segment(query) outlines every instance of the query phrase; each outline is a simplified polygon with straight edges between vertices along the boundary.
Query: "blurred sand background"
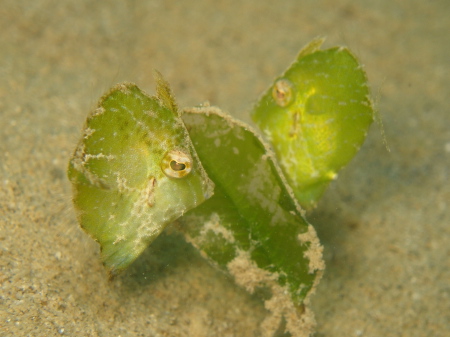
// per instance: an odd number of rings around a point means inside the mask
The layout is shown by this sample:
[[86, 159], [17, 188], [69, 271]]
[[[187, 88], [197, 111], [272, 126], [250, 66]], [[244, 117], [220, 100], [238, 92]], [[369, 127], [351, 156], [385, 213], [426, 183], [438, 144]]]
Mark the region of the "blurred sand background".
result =
[[449, 174], [450, 154], [450, 37], [450, 8], [448, 0], [312, 1], [231, 0], [227, 1], [130, 1], [44, 0], [34, 1], [0, 0], [0, 336], [260, 336], [259, 325], [266, 314], [261, 302], [233, 284], [229, 278], [212, 268], [177, 234], [162, 235], [126, 273], [111, 283], [99, 260], [99, 247], [78, 228], [70, 200], [70, 187], [64, 172], [87, 114], [107, 88], [123, 80], [135, 82], [149, 93], [154, 93], [153, 68], [158, 69], [172, 85], [180, 106], [192, 106], [207, 100], [248, 122], [248, 109], [270, 82], [292, 62], [301, 47], [316, 36], [327, 36], [325, 47], [347, 44], [364, 63], [383, 123], [391, 152], [386, 152], [379, 129], [374, 125], [362, 150], [331, 187], [317, 210], [309, 216], [325, 247], [326, 273], [313, 299], [318, 337], [447, 336], [450, 330], [450, 192]]

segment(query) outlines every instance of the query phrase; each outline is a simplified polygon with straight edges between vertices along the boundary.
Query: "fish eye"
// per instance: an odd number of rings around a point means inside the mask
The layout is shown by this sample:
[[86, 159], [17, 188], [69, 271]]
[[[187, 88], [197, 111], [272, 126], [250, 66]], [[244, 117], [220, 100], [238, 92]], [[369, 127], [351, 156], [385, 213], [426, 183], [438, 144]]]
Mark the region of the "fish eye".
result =
[[189, 154], [179, 150], [172, 150], [167, 153], [164, 157], [161, 163], [161, 168], [165, 175], [170, 178], [183, 178], [191, 172], [192, 166], [192, 160]]
[[293, 86], [291, 82], [289, 80], [285, 79], [280, 79], [275, 82], [275, 83], [272, 90], [272, 96], [278, 106], [285, 107], [291, 103], [293, 99]]

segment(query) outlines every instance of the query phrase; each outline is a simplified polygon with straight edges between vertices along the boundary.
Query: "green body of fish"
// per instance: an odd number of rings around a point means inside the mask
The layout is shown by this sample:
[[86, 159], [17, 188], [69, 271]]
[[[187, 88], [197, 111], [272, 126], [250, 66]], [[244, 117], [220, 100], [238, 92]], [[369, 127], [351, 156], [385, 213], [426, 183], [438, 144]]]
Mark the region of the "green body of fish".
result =
[[251, 127], [211, 107], [201, 107], [179, 111], [168, 85], [158, 73], [156, 96], [150, 97], [133, 84], [125, 83], [116, 86], [102, 97], [97, 107], [88, 117], [80, 140], [69, 162], [68, 176], [73, 186], [73, 200], [81, 227], [100, 244], [103, 263], [113, 276], [129, 266], [162, 231], [168, 224], [178, 219], [184, 236], [213, 263], [231, 274], [236, 282], [251, 292], [262, 291], [271, 294], [265, 303], [276, 321], [284, 320], [287, 329], [294, 335], [305, 335], [313, 321], [304, 318], [309, 312], [303, 303], [320, 279], [323, 270], [322, 249], [313, 227], [305, 220], [302, 209], [314, 206], [330, 182], [358, 151], [373, 120], [373, 111], [365, 74], [355, 57], [345, 48], [319, 49], [323, 41], [319, 39], [312, 42], [300, 52], [298, 58], [261, 98], [251, 113], [253, 119], [263, 133], [265, 140]]

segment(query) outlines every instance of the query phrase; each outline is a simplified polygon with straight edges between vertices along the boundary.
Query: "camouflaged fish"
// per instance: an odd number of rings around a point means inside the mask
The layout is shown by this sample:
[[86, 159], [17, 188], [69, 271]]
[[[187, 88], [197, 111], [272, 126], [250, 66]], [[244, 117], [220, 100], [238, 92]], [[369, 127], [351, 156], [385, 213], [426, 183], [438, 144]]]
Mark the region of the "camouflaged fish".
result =
[[81, 138], [70, 161], [68, 174], [73, 186], [73, 199], [81, 227], [100, 243], [103, 262], [112, 275], [116, 275], [134, 261], [168, 224], [179, 218], [180, 230], [195, 247], [216, 266], [229, 272], [237, 283], [249, 291], [264, 293], [265, 308], [272, 313], [261, 324], [262, 335], [271, 336], [283, 326], [294, 336], [312, 335], [314, 324], [308, 298], [320, 280], [324, 266], [321, 246], [314, 229], [305, 219], [302, 207], [312, 207], [338, 172], [356, 153], [363, 142], [374, 117], [365, 74], [355, 57], [345, 48], [320, 49], [323, 40], [319, 39], [312, 42], [301, 51], [296, 61], [265, 93], [252, 112], [252, 116], [275, 151], [249, 126], [211, 107], [200, 107], [184, 110], [183, 121], [167, 83], [157, 74], [157, 94], [151, 98], [132, 83], [119, 84], [101, 98], [97, 108], [88, 116]]
[[296, 61], [273, 84], [256, 105], [252, 113], [252, 118], [272, 145], [282, 168], [301, 205], [306, 208], [314, 206], [330, 182], [337, 177], [337, 172], [351, 160], [358, 151], [365, 139], [369, 128], [374, 119], [374, 115], [365, 73], [361, 66], [353, 55], [347, 48], [341, 47], [319, 50], [324, 39], [318, 39], [313, 41], [301, 51]]
[[214, 186], [204, 170], [197, 156], [167, 84], [161, 77], [157, 75], [157, 97], [149, 97], [135, 85], [130, 83], [119, 84], [101, 98], [97, 108], [88, 116], [82, 137], [70, 161], [68, 174], [73, 186], [73, 199], [81, 227], [96, 240], [100, 243], [103, 262], [112, 275], [116, 274], [133, 262], [167, 225], [201, 203], [212, 195]]

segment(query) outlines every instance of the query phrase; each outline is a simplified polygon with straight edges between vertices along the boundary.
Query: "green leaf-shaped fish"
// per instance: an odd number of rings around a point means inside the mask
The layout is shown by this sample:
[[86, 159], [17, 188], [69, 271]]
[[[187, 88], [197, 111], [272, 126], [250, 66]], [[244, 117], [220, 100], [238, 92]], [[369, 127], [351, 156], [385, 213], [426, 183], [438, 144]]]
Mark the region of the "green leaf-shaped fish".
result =
[[167, 84], [158, 76], [157, 97], [149, 97], [134, 84], [126, 83], [118, 85], [101, 98], [97, 108], [88, 117], [82, 137], [70, 161], [68, 174], [73, 186], [73, 199], [82, 228], [100, 243], [103, 262], [113, 275], [124, 269], [138, 257], [142, 252], [161, 232], [165, 226], [201, 203], [212, 195], [214, 186], [207, 176], [197, 156]]
[[320, 49], [323, 40], [315, 40], [300, 52], [297, 60], [271, 87], [255, 107], [252, 116], [274, 148], [274, 155], [267, 143], [250, 127], [215, 108], [205, 107], [186, 109], [182, 121], [168, 84], [157, 74], [157, 97], [149, 97], [133, 84], [124, 83], [115, 87], [100, 100], [97, 108], [88, 117], [82, 137], [70, 161], [68, 174], [73, 186], [74, 202], [81, 225], [101, 246], [103, 262], [113, 275], [124, 269], [138, 257], [169, 223], [179, 218], [180, 228], [188, 240], [216, 265], [232, 274], [236, 282], [251, 292], [263, 294], [266, 308], [272, 313], [262, 324], [263, 335], [271, 336], [284, 325], [292, 335], [305, 336], [312, 333], [313, 321], [308, 299], [321, 277], [323, 268], [322, 249], [314, 229], [305, 219], [297, 199], [305, 208], [314, 205], [338, 171], [354, 156], [363, 142], [374, 117], [365, 73], [353, 55], [345, 48]]
[[252, 118], [272, 144], [281, 166], [300, 203], [307, 208], [313, 206], [323, 193], [330, 182], [337, 177], [337, 172], [351, 160], [363, 143], [374, 117], [365, 73], [360, 64], [347, 48], [337, 47], [325, 50], [319, 50], [323, 40], [319, 39], [312, 42], [301, 51], [296, 61], [270, 88], [263, 96], [252, 112]]

